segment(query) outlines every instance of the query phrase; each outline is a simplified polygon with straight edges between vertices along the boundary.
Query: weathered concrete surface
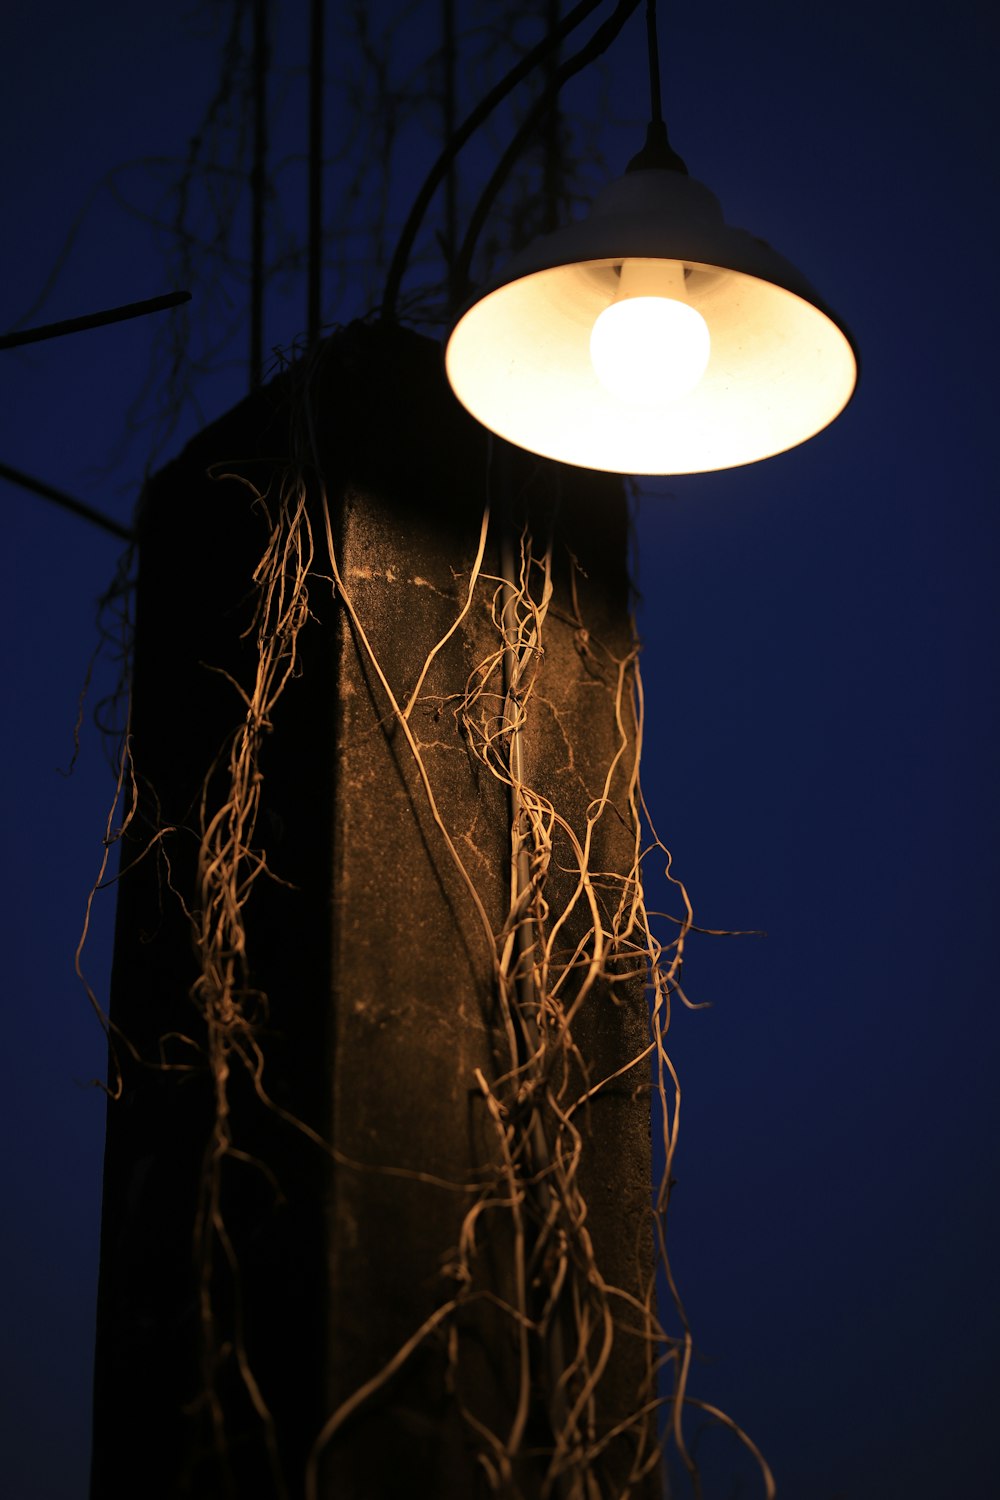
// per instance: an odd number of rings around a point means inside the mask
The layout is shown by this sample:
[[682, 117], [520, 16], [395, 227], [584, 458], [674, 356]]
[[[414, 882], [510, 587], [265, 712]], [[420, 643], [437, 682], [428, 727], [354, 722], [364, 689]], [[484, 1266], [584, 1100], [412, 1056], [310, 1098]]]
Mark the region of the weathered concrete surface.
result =
[[[222, 1263], [211, 1280], [222, 1350], [214, 1376], [226, 1428], [223, 1461], [199, 1363], [198, 1277], [191, 1243], [204, 1152], [214, 1113], [212, 1077], [190, 1045], [163, 1042], [163, 1054], [185, 1070], [162, 1072], [124, 1056], [122, 1101], [110, 1105], [100, 1294], [93, 1497], [302, 1495], [306, 1461], [317, 1432], [341, 1401], [375, 1373], [455, 1289], [447, 1274], [470, 1195], [425, 1179], [465, 1184], [496, 1157], [475, 1069], [495, 1078], [502, 1048], [491, 946], [431, 812], [407, 738], [343, 603], [331, 594], [318, 512], [316, 577], [309, 586], [314, 617], [301, 637], [303, 670], [280, 701], [264, 757], [260, 842], [285, 885], [260, 882], [245, 912], [254, 983], [269, 996], [259, 1035], [271, 1099], [336, 1148], [334, 1158], [261, 1103], [245, 1077], [233, 1070], [233, 1137], [247, 1159], [225, 1163], [223, 1209], [240, 1275], [235, 1280]], [[256, 461], [244, 471], [262, 481], [275, 457], [287, 453], [292, 384], [286, 379], [215, 424], [152, 484], [143, 516], [134, 703], [134, 759], [141, 778], [142, 820], [126, 840], [126, 861], [145, 849], [152, 827], [179, 828], [120, 885], [112, 1019], [145, 1059], [159, 1056], [162, 1037], [204, 1038], [188, 994], [196, 973], [189, 928], [166, 877], [190, 902], [196, 840], [189, 830], [206, 768], [242, 710], [216, 665], [245, 682], [252, 665], [250, 578], [267, 530], [246, 489], [204, 471], [219, 460]], [[437, 347], [411, 334], [356, 327], [331, 340], [311, 394], [343, 583], [397, 702], [406, 702], [430, 647], [448, 631], [464, 599], [489, 481], [486, 434], [464, 415], [445, 387]], [[615, 747], [613, 670], [580, 629], [569, 584], [573, 574], [584, 628], [619, 657], [629, 649], [624, 507], [616, 482], [514, 461], [514, 508], [545, 530], [556, 500], [555, 595], [525, 739], [525, 775], [581, 831]], [[449, 1384], [444, 1336], [430, 1338], [389, 1384], [334, 1435], [320, 1462], [318, 1495], [342, 1500], [485, 1494], [474, 1439]], [[470, 673], [497, 646], [488, 606], [494, 584], [481, 585], [475, 607], [434, 661], [410, 720], [443, 817], [496, 932], [507, 912], [511, 860], [506, 789], [470, 753], [452, 711]], [[589, 1205], [588, 1223], [604, 1278], [638, 1292], [649, 1269], [649, 1103], [642, 1068], [603, 1092], [581, 1118], [586, 1149], [580, 1177]], [[477, 1417], [504, 1433], [510, 1425], [518, 1365], [509, 1322], [483, 1301], [462, 1312], [458, 1324], [463, 1399]], [[594, 1080], [611, 1073], [646, 1044], [641, 986], [592, 995], [574, 1029]], [[601, 1427], [611, 1427], [634, 1403], [642, 1365], [638, 1340], [622, 1337], [602, 1391]], [[601, 821], [594, 868], [626, 871], [633, 857], [626, 817]], [[498, 1296], [510, 1295], [510, 1235], [502, 1216], [493, 1215], [482, 1252]], [[227, 1343], [239, 1332], [274, 1423], [271, 1447]], [[596, 1477], [604, 1495], [628, 1468], [628, 1451], [612, 1444]], [[537, 1493], [542, 1466], [527, 1462], [517, 1476], [525, 1495]], [[571, 888], [572, 874], [552, 875], [554, 903]], [[484, 572], [501, 570], [493, 530]], [[623, 816], [626, 796], [622, 773], [612, 793]]]

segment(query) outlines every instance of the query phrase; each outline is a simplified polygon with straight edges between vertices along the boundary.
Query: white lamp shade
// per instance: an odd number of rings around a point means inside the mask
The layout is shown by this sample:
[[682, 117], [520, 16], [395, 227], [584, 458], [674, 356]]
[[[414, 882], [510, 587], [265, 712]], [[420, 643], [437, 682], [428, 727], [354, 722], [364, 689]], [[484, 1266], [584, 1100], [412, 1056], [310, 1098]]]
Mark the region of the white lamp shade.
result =
[[[718, 202], [706, 187], [678, 172], [657, 169], [633, 171], [603, 190], [587, 219], [536, 240], [457, 320], [446, 349], [446, 371], [456, 396], [481, 423], [510, 442], [546, 457], [592, 469], [635, 474], [695, 473], [736, 466], [772, 456], [805, 441], [831, 422], [847, 404], [856, 383], [857, 363], [849, 336], [802, 276], [765, 243], [724, 223]], [[597, 317], [617, 299], [623, 261], [677, 262], [670, 270], [676, 283], [683, 268], [683, 297], [709, 327], [710, 353], [704, 374], [689, 393], [661, 402], [628, 402], [599, 381], [591, 356], [591, 335]]]

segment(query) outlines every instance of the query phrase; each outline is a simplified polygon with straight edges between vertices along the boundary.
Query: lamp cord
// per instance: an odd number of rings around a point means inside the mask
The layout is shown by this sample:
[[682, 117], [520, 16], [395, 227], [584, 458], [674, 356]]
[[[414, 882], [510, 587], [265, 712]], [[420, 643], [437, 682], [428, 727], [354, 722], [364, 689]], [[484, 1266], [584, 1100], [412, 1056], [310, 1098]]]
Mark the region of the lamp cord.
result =
[[662, 112], [659, 48], [657, 30], [656, 0], [646, 0], [647, 51], [650, 89], [650, 119], [643, 148], [628, 164], [626, 172], [645, 170], [668, 170], [687, 175], [687, 168], [683, 160], [671, 146]]

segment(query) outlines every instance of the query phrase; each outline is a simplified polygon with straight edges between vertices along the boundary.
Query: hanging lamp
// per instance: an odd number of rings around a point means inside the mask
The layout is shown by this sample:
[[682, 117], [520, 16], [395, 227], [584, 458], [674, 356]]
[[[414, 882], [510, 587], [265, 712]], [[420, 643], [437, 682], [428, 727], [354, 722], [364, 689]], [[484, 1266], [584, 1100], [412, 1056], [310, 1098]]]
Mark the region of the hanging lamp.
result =
[[599, 193], [586, 219], [536, 239], [460, 315], [447, 342], [446, 371], [455, 395], [473, 415], [496, 435], [544, 457], [597, 470], [636, 474], [682, 474], [729, 468], [773, 456], [806, 441], [833, 421], [849, 401], [857, 379], [857, 361], [849, 333], [800, 272], [763, 241], [725, 223], [719, 202], [708, 188], [691, 178], [669, 143], [660, 109], [654, 4], [647, 8], [652, 108], [646, 145], [620, 178]]

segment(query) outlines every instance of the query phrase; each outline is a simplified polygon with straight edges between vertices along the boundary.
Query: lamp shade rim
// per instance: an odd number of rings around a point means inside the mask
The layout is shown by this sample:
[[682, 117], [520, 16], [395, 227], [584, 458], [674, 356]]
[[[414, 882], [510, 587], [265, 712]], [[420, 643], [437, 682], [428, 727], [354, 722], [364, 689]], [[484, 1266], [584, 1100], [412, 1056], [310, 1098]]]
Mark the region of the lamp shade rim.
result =
[[[718, 202], [705, 186], [675, 172], [657, 169], [627, 174], [599, 194], [587, 218], [535, 240], [467, 304], [451, 329], [444, 356], [448, 379], [459, 399], [488, 429], [530, 451], [585, 468], [635, 474], [694, 473], [739, 466], [786, 451], [821, 431], [847, 406], [856, 389], [858, 362], [854, 338], [799, 270], [762, 240], [725, 224]], [[707, 332], [704, 363], [689, 386], [676, 315], [668, 326], [650, 305], [648, 317], [614, 321], [616, 341], [626, 325], [635, 335], [614, 380], [593, 337], [611, 305], [651, 294], [681, 302], [698, 314]]]

